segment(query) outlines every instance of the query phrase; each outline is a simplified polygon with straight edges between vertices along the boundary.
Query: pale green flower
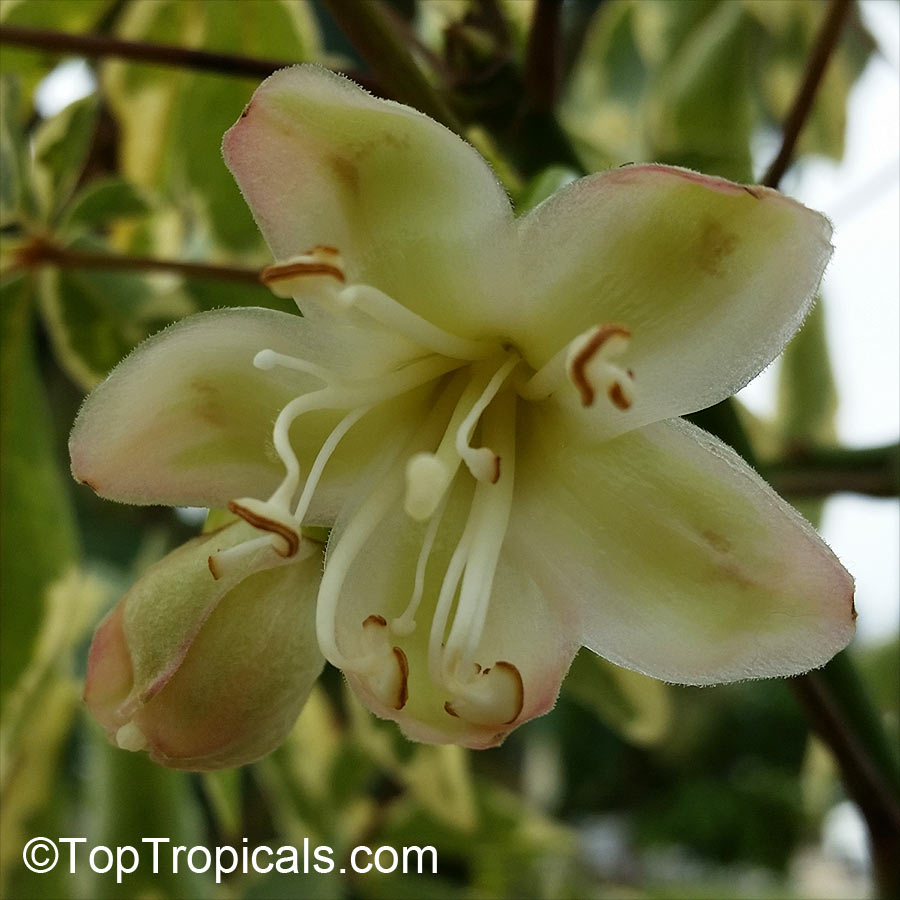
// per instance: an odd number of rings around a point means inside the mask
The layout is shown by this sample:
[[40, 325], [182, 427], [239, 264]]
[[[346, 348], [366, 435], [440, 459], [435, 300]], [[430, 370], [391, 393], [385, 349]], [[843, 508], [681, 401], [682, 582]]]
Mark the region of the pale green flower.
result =
[[[662, 166], [634, 166], [583, 178], [517, 220], [493, 173], [471, 147], [420, 112], [372, 97], [331, 72], [303, 66], [280, 71], [264, 83], [224, 141], [225, 156], [277, 260], [263, 278], [280, 297], [295, 298], [304, 315], [258, 309], [223, 309], [188, 318], [137, 348], [86, 401], [70, 438], [73, 472], [101, 495], [127, 502], [228, 506], [248, 522], [207, 539], [201, 548], [163, 562], [127, 597], [113, 665], [100, 675], [104, 649], [95, 642], [92, 685], [117, 682], [113, 697], [91, 703], [111, 734], [177, 766], [154, 732], [151, 684], [161, 699], [177, 680], [188, 691], [211, 723], [235, 683], [222, 691], [218, 668], [242, 659], [260, 684], [278, 683], [292, 665], [297, 706], [318, 670], [319, 648], [375, 714], [393, 719], [413, 739], [493, 747], [513, 728], [551, 708], [573, 656], [581, 644], [624, 666], [674, 683], [703, 684], [800, 673], [827, 662], [854, 634], [853, 581], [808, 524], [723, 443], [677, 417], [729, 397], [775, 357], [806, 314], [831, 251], [828, 221], [778, 193]], [[181, 754], [185, 765], [221, 764], [255, 756], [281, 740], [287, 716], [274, 716], [275, 726], [248, 720], [248, 750], [232, 753], [233, 733], [205, 758], [193, 746]], [[229, 652], [197, 649], [205, 627], [237, 593], [249, 645], [235, 627]], [[320, 585], [305, 525], [333, 526]], [[261, 631], [284, 630], [269, 652], [259, 647]], [[174, 646], [188, 662], [196, 655], [192, 674], [181, 671]]]

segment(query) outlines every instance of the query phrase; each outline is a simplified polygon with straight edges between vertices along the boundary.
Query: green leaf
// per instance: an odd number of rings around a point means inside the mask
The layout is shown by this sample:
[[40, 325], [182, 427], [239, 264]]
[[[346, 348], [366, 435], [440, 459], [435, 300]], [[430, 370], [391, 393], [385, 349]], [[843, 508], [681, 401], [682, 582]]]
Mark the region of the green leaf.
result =
[[[749, 143], [753, 119], [749, 88], [750, 66], [750, 47], [745, 14], [739, 4], [728, 2], [716, 5], [701, 21], [692, 26], [671, 57], [655, 73], [647, 98], [647, 122], [650, 158], [687, 167], [739, 181], [751, 181], [752, 173]], [[682, 9], [681, 4], [669, 4], [673, 19]]]
[[[177, 279], [148, 277], [130, 272], [49, 268], [39, 271], [37, 280], [40, 309], [59, 363], [75, 382], [86, 390], [91, 389], [126, 355], [146, 337], [194, 310], [190, 301], [180, 290]], [[78, 246], [92, 248], [81, 241]]]
[[653, 745], [665, 736], [669, 726], [671, 713], [667, 686], [659, 681], [618, 666], [583, 648], [577, 656], [565, 680], [563, 689], [574, 700], [599, 716], [605, 723], [631, 742], [642, 745]]
[[75, 527], [66, 480], [54, 444], [52, 423], [35, 356], [30, 310], [31, 280], [20, 276], [0, 285], [0, 334], [3, 418], [0, 427], [0, 494], [2, 498], [0, 540], [3, 627], [0, 631], [0, 691], [6, 692], [17, 680], [28, 661], [42, 618], [41, 599], [47, 586], [67, 568], [76, 555]]
[[55, 116], [43, 122], [34, 135], [34, 176], [45, 219], [51, 222], [71, 196], [86, 161], [97, 120], [98, 102], [95, 95], [90, 95], [69, 105]]
[[[0, 20], [3, 24], [57, 30], [69, 33], [80, 33], [92, 30], [116, 0], [4, 0], [0, 5]], [[60, 58], [59, 54], [28, 48], [3, 46], [3, 68], [7, 71], [15, 71], [22, 81], [24, 95], [31, 97], [39, 81], [59, 64]]]
[[[160, 897], [193, 900], [212, 896], [214, 865], [205, 875], [192, 872], [183, 855], [179, 858], [178, 873], [173, 872], [172, 858], [173, 848], [180, 845], [191, 847], [209, 844], [203, 826], [202, 813], [188, 775], [168, 770], [154, 763], [144, 753], [131, 753], [112, 746], [104, 739], [95, 723], [88, 724], [91, 732], [84, 809], [88, 812], [83, 822], [88, 847], [100, 845], [115, 847], [127, 845], [139, 848], [142, 862], [135, 872], [123, 877], [122, 884], [116, 884], [115, 867], [107, 874], [87, 872], [87, 896], [101, 900], [108, 898]], [[152, 868], [152, 844], [141, 844], [144, 837], [165, 837], [171, 842], [159, 844], [159, 870], [155, 875]]]
[[780, 370], [777, 418], [780, 434], [788, 450], [811, 444], [834, 444], [836, 439], [834, 419], [837, 405], [837, 393], [828, 351], [823, 303], [820, 299], [813, 307], [801, 329], [785, 349]]
[[20, 119], [21, 96], [18, 79], [5, 73], [0, 78], [0, 229], [19, 222], [25, 217], [34, 215], [35, 205], [30, 183], [29, 151]]
[[135, 187], [121, 178], [110, 177], [94, 180], [78, 191], [64, 210], [57, 229], [58, 233], [69, 237], [77, 235], [86, 230], [102, 229], [121, 219], [132, 218], [150, 213], [150, 207], [147, 201]]
[[[235, 122], [256, 86], [253, 80], [110, 61], [103, 66], [103, 83], [120, 128], [122, 169], [124, 176], [139, 186], [156, 188], [187, 215], [205, 226], [213, 242], [235, 251], [261, 250], [261, 240], [251, 215], [220, 155], [222, 133]], [[286, 3], [281, 0], [247, 0], [229, 5], [229, 15], [221, 15], [221, 4], [207, 0], [163, 0], [127, 5], [119, 22], [119, 36], [133, 40], [160, 42], [277, 60], [298, 61], [314, 59], [319, 49], [315, 21], [307, 4]]]

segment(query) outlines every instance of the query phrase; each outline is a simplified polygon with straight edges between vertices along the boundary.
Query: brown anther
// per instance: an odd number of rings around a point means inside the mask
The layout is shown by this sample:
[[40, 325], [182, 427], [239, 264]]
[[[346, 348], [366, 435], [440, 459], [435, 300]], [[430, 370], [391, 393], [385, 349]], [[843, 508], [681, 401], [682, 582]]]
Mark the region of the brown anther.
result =
[[524, 685], [521, 674], [516, 666], [511, 663], [504, 661], [499, 661], [494, 664], [494, 668], [501, 668], [511, 673], [514, 677], [517, 687], [518, 699], [516, 712], [511, 718], [500, 724], [510, 724], [518, 718], [522, 711], [524, 704]]
[[229, 501], [229, 510], [241, 517], [252, 526], [260, 530], [276, 534], [284, 540], [287, 546], [283, 547], [276, 543], [272, 546], [278, 554], [285, 558], [289, 558], [296, 554], [299, 548], [300, 536], [298, 532], [287, 525], [275, 519], [269, 518], [242, 505], [235, 501]]
[[619, 409], [624, 411], [631, 407], [631, 403], [625, 395], [619, 382], [613, 382], [608, 391], [609, 400]]
[[385, 618], [379, 615], [371, 614], [362, 623], [364, 628], [374, 625], [382, 627], [386, 627], [387, 623]]
[[495, 484], [499, 481], [501, 473], [501, 457], [495, 454], [494, 461], [494, 471], [491, 478], [491, 483]]
[[449, 700], [444, 703], [444, 708], [445, 712], [455, 718], [459, 718], [458, 712], [457, 714]]
[[336, 265], [327, 262], [298, 260], [293, 262], [272, 265], [263, 269], [260, 275], [261, 282], [268, 287], [279, 282], [289, 280], [299, 276], [314, 275], [324, 275], [332, 277], [341, 282], [345, 283], [345, 276], [343, 270]]
[[397, 662], [401, 675], [397, 698], [393, 705], [394, 709], [399, 710], [404, 707], [408, 699], [408, 683], [409, 669], [408, 662], [405, 652], [400, 648], [395, 645], [392, 649]]
[[586, 407], [593, 405], [595, 397], [595, 391], [593, 386], [587, 378], [586, 367], [594, 356], [607, 342], [612, 336], [619, 335], [627, 338], [631, 336], [630, 330], [620, 324], [608, 323], [597, 328], [597, 330], [573, 358], [570, 364], [570, 376], [580, 394], [582, 405]]
[[218, 580], [222, 574], [217, 564], [215, 555], [210, 555], [208, 558], [208, 567], [211, 573], [214, 580]]

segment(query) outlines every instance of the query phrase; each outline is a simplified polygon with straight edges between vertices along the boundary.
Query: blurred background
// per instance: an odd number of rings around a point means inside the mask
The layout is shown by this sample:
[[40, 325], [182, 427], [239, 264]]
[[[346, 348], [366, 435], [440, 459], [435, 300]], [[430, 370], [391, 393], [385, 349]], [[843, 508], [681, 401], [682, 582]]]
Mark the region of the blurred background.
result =
[[[898, 740], [900, 584], [898, 274], [900, 191], [900, 4], [892, 0], [832, 3], [815, 0], [431, 0], [374, 5], [294, 0], [0, 0], [2, 59], [0, 126], [0, 310], [2, 314], [2, 643], [0, 647], [0, 895], [12, 898], [387, 898], [391, 897], [864, 898], [878, 895], [866, 818], [842, 780], [830, 742], [811, 733], [802, 694], [787, 680], [696, 689], [667, 686], [581, 653], [555, 711], [513, 733], [501, 748], [480, 753], [411, 744], [357, 706], [334, 669], [327, 671], [286, 745], [254, 766], [210, 775], [175, 774], [108, 745], [79, 702], [92, 628], [142, 570], [202, 527], [206, 510], [139, 509], [102, 502], [68, 476], [66, 435], [84, 394], [144, 337], [193, 312], [226, 305], [280, 305], [247, 275], [271, 260], [220, 155], [220, 140], [265, 74], [285, 62], [314, 61], [350, 74], [378, 94], [407, 100], [383, 63], [393, 53], [407, 53], [493, 165], [521, 211], [573, 177], [633, 162], [663, 161], [748, 183], [762, 178], [782, 142], [782, 129], [828, 15], [842, 5], [847, 15], [781, 189], [834, 220], [836, 251], [815, 310], [785, 354], [726, 407], [697, 420], [737, 445], [748, 438], [761, 472], [814, 523], [857, 580], [858, 633], [833, 684], [849, 683], [870, 718], [848, 726], [895, 765]], [[152, 834], [190, 845], [328, 844], [339, 860], [356, 844], [436, 846], [438, 875], [246, 875], [215, 884], [211, 874], [136, 872], [118, 886], [111, 874], [32, 874], [20, 863], [23, 844], [35, 835], [84, 835], [90, 844], [131, 845]], [[392, 45], [348, 27], [361, 7], [373, 7], [394, 36]], [[60, 49], [57, 32], [98, 40]], [[147, 259], [209, 265], [208, 271], [150, 263]], [[208, 51], [185, 59], [168, 47]]]

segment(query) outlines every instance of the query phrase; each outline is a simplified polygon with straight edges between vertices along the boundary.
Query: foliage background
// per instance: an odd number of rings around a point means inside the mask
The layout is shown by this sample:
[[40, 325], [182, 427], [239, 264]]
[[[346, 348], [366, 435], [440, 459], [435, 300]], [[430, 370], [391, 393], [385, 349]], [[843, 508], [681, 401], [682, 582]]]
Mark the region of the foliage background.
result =
[[[3, 43], [0, 222], [2, 230], [2, 553], [0, 893], [7, 897], [273, 897], [793, 897], [868, 890], [865, 870], [839, 869], [815, 851], [824, 817], [844, 796], [833, 756], [815, 737], [788, 682], [749, 683], [701, 690], [666, 686], [584, 654], [578, 657], [554, 713], [515, 732], [501, 749], [479, 753], [411, 745], [356, 706], [333, 670], [326, 673], [286, 745], [253, 767], [210, 775], [180, 775], [108, 746], [79, 703], [91, 629], [139, 572], [200, 528], [196, 514], [106, 504], [69, 479], [65, 446], [68, 429], [84, 393], [144, 337], [187, 314], [223, 305], [281, 305], [252, 275], [270, 258], [219, 153], [220, 141], [264, 75], [235, 75], [235, 67], [162, 66], [109, 55], [89, 61], [96, 87], [47, 120], [35, 109], [35, 89], [62, 59], [58, 52]], [[567, 0], [554, 14], [547, 3], [430, 0], [390, 4], [386, 21], [394, 40], [428, 75], [427, 88], [453, 111], [524, 210], [579, 173], [647, 160], [680, 164], [747, 183], [755, 178], [753, 150], [760, 132], [781, 130], [829, 7], [817, 0]], [[314, 61], [352, 73], [377, 92], [398, 96], [411, 84], [389, 64], [397, 54], [372, 31], [372, 3], [309, 3], [298, 0], [1, 0], [0, 23], [194, 48], [271, 61]], [[898, 493], [896, 447], [849, 452], [835, 445], [833, 388], [820, 310], [786, 351], [777, 416], [762, 421], [734, 403], [698, 419], [749, 455], [748, 433], [762, 471], [815, 521], [824, 496], [848, 486], [891, 497]], [[184, 845], [328, 844], [340, 862], [355, 844], [432, 844], [438, 849], [438, 876], [363, 875], [241, 876], [215, 886], [210, 875], [135, 872], [121, 884], [86, 869], [35, 876], [21, 866], [21, 847], [34, 834], [87, 836], [88, 845], [138, 845], [143, 836], [165, 835]], [[848, 92], [875, 48], [853, 4], [796, 150], [799, 157], [843, 155]], [[896, 642], [853, 654], [883, 742], [896, 744], [900, 677]], [[152, 266], [146, 257], [212, 267]], [[362, 42], [347, 25], [361, 15]]]

